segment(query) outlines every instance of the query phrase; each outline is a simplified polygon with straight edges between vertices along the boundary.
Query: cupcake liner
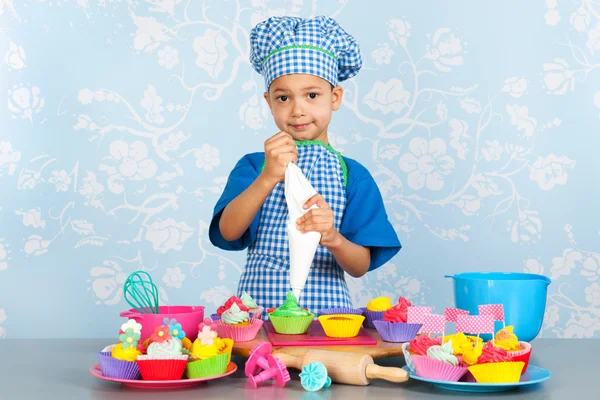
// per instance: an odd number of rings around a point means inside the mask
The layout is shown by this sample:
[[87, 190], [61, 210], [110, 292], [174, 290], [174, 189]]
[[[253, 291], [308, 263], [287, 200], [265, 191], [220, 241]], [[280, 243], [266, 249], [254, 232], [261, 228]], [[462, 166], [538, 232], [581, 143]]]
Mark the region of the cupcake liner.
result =
[[[319, 317], [318, 319], [322, 326], [326, 336], [337, 338], [347, 338], [356, 337], [360, 330], [365, 317], [361, 315], [354, 315], [350, 314], [342, 315], [334, 314], [336, 315], [324, 315]], [[342, 317], [348, 320], [331, 320], [336, 317]]]
[[262, 326], [264, 322], [259, 319], [252, 318], [250, 321], [250, 325], [244, 326], [239, 327], [234, 325], [229, 325], [221, 320], [216, 321], [217, 327], [217, 331], [218, 335], [222, 338], [229, 338], [236, 342], [241, 342], [250, 341], [254, 339]]
[[373, 323], [382, 340], [388, 342], [400, 343], [403, 342], [409, 342], [413, 340], [422, 326], [422, 324], [409, 323], [395, 322], [391, 322], [379, 320], [375, 320]]
[[467, 368], [460, 366], [456, 366], [425, 356], [412, 355], [412, 359], [418, 376], [425, 378], [452, 382], [456, 382], [467, 372]]
[[116, 379], [137, 380], [141, 379], [141, 373], [136, 361], [126, 361], [113, 358], [110, 351], [98, 353], [98, 357], [101, 371], [103, 376]]
[[526, 342], [519, 342], [521, 345], [521, 350], [517, 351], [511, 351], [507, 352], [513, 362], [523, 362], [524, 364], [523, 369], [522, 367], [521, 375], [525, 373], [528, 367], [528, 366], [532, 351], [532, 348], [530, 344]]
[[140, 369], [142, 378], [144, 380], [178, 380], [182, 378], [185, 369], [188, 361], [188, 356], [175, 356], [167, 357], [142, 355], [138, 357], [137, 363]]
[[476, 383], [477, 382], [475, 378], [472, 373], [468, 370], [467, 371], [460, 379], [460, 382], [472, 383]]
[[326, 315], [342, 314], [363, 315], [363, 310], [361, 309], [349, 308], [326, 308], [328, 309], [323, 309], [319, 311], [319, 316]]
[[221, 316], [220, 316], [216, 313], [212, 314], [211, 313], [210, 317], [212, 321], [216, 321], [221, 320]]
[[274, 316], [271, 314], [269, 314], [269, 318], [271, 321], [276, 332], [280, 334], [305, 334], [314, 319], [314, 314], [310, 313], [308, 316], [290, 317], [284, 317]]
[[412, 360], [412, 356], [409, 351], [409, 346], [410, 344], [411, 343], [407, 342], [402, 344], [401, 348], [405, 359], [406, 365], [410, 372], [414, 374], [416, 371], [414, 364]]
[[264, 307], [260, 306], [257, 307], [249, 310], [249, 312], [250, 318], [261, 319], [262, 315], [264, 311]]
[[363, 324], [364, 327], [370, 329], [375, 329], [375, 324], [374, 326], [373, 321], [378, 320], [383, 320], [384, 312], [374, 311], [368, 311], [365, 306], [360, 309], [363, 310], [363, 314], [366, 318]]
[[501, 362], [497, 363], [491, 363], [474, 365], [467, 368], [473, 375], [478, 383], [513, 383], [519, 381], [524, 364], [523, 362]]

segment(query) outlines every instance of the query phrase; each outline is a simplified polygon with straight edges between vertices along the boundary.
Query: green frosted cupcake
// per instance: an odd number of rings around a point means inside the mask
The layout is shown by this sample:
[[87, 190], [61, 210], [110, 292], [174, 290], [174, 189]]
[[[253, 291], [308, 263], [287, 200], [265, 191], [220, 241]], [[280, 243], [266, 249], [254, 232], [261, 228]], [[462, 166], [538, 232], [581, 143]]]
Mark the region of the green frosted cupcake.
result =
[[286, 294], [286, 300], [284, 304], [269, 314], [269, 318], [271, 321], [276, 332], [282, 334], [305, 334], [314, 319], [314, 314], [300, 307], [294, 294], [291, 291]]

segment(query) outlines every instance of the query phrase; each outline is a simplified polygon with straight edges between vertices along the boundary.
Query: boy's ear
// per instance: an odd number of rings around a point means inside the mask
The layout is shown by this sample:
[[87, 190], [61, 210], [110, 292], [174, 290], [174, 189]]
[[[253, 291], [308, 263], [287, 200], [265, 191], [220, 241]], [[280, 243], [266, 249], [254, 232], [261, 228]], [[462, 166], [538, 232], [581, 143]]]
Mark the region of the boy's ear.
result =
[[264, 92], [264, 98], [268, 104], [268, 105], [270, 109], [272, 114], [272, 106], [270, 97], [268, 92]]
[[340, 107], [342, 102], [343, 94], [343, 89], [341, 86], [337, 86], [332, 89], [332, 109], [333, 111], [337, 111]]

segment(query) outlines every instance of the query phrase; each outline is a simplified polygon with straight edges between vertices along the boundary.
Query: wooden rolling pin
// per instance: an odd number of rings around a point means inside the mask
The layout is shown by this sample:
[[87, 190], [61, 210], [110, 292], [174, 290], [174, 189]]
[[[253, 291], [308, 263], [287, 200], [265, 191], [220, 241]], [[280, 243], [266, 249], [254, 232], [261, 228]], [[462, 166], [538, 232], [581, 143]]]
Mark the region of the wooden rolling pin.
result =
[[382, 379], [393, 382], [403, 382], [408, 380], [408, 376], [407, 372], [400, 368], [392, 367], [384, 367], [376, 365], [370, 355], [359, 353], [342, 352], [321, 350], [309, 350], [302, 356], [298, 356], [290, 355], [284, 352], [274, 352], [273, 355], [281, 360], [288, 367], [301, 370], [304, 365], [317, 361], [323, 363], [326, 367], [332, 382], [364, 386], [369, 385], [372, 379]]

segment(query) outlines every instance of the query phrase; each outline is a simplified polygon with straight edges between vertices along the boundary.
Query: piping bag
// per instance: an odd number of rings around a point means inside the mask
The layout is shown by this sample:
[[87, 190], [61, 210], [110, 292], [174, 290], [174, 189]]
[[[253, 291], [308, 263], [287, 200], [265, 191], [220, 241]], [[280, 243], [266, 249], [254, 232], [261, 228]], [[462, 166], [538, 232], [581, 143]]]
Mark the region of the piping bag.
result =
[[293, 293], [298, 301], [300, 301], [300, 297], [306, 283], [315, 254], [321, 238], [321, 233], [317, 232], [310, 232], [302, 233], [297, 228], [296, 220], [301, 216], [313, 208], [318, 208], [316, 204], [307, 209], [303, 209], [303, 205], [312, 197], [317, 193], [315, 189], [304, 175], [298, 166], [289, 162], [285, 173], [284, 192], [288, 208], [288, 221], [287, 225], [290, 254], [290, 284]]

